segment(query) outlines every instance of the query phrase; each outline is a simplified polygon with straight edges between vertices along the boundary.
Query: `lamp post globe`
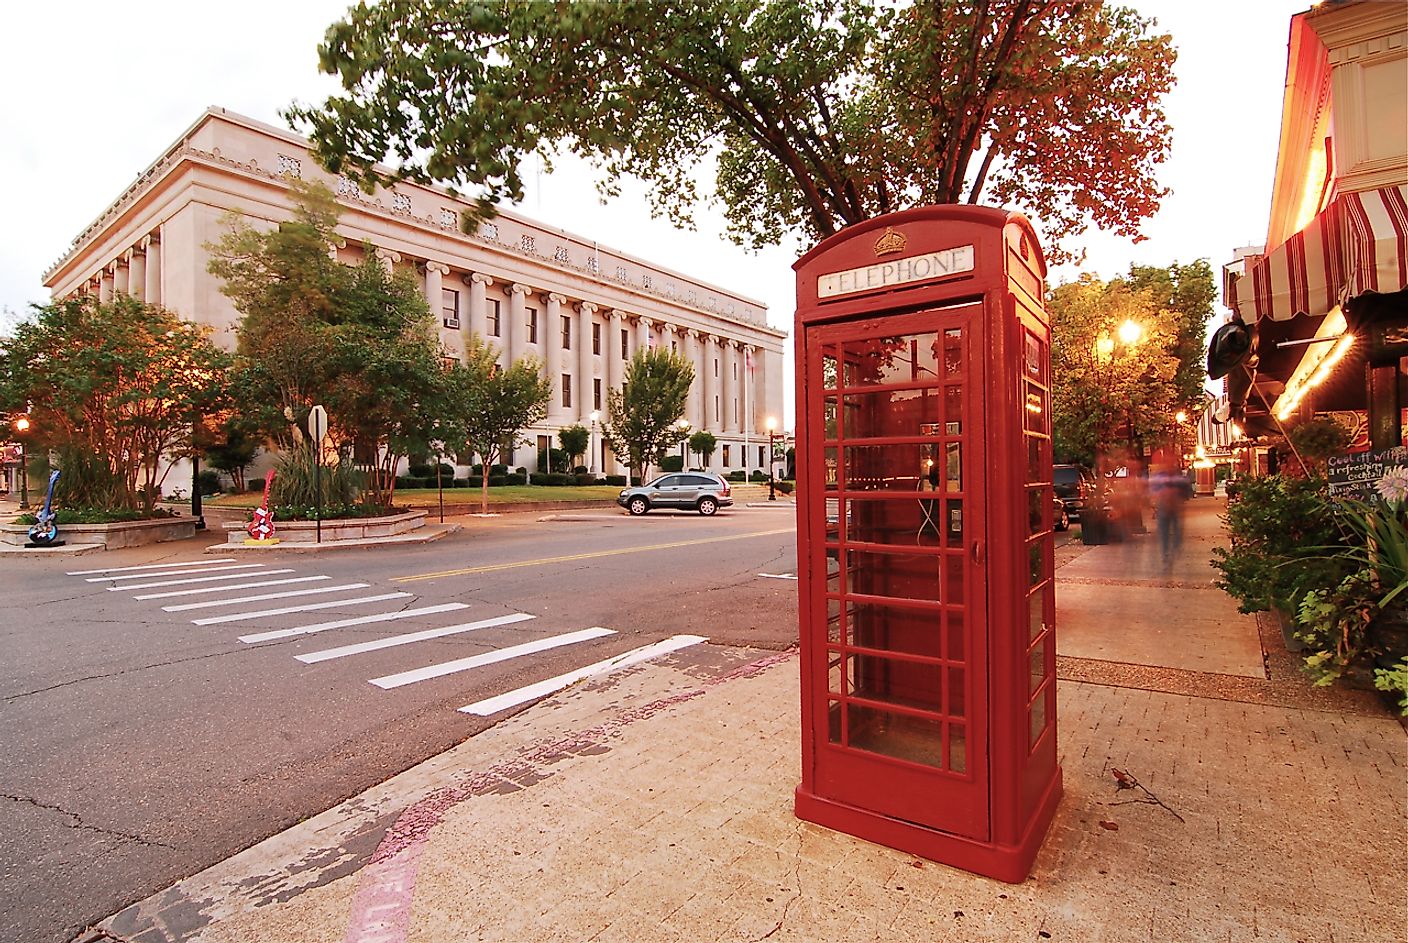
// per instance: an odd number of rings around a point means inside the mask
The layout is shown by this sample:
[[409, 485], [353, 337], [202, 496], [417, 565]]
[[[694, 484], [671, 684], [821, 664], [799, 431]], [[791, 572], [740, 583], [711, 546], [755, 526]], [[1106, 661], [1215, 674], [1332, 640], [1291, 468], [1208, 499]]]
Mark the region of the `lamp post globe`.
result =
[[774, 417], [768, 417], [766, 421], [766, 428], [768, 435], [768, 467], [769, 501], [776, 501], [775, 476], [775, 449], [774, 440], [776, 435], [777, 421]]
[[16, 433], [20, 440], [20, 472], [21, 492], [20, 511], [29, 509], [27, 486], [27, 434], [31, 425], [30, 420], [25, 416], [20, 416], [14, 421], [13, 426]]
[[677, 425], [682, 434], [681, 443], [681, 471], [685, 471], [687, 464], [687, 435], [691, 424], [687, 419], [681, 418]]

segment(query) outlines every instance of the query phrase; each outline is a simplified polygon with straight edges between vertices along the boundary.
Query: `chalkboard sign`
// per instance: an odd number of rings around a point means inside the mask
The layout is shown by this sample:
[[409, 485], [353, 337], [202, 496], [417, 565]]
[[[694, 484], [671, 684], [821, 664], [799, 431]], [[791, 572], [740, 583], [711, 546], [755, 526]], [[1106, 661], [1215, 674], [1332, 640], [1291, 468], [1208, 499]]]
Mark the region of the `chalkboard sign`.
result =
[[1379, 497], [1376, 486], [1385, 473], [1394, 468], [1408, 468], [1408, 447], [1391, 448], [1329, 457], [1328, 462], [1329, 489], [1331, 496], [1364, 500], [1369, 500]]

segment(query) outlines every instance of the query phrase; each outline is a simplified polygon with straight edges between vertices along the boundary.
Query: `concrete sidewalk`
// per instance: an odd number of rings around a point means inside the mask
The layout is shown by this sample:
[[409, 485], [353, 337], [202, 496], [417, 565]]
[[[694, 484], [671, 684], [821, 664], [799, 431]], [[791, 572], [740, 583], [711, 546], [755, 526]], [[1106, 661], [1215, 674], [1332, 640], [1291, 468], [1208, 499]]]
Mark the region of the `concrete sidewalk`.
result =
[[[1278, 640], [1209, 586], [1208, 550], [1218, 538], [1220, 502], [1195, 502], [1183, 556], [1169, 575], [1150, 565], [1141, 543], [1065, 550], [1058, 575], [1059, 731], [1066, 793], [1030, 880], [1017, 887], [987, 880], [801, 822], [792, 815], [792, 790], [800, 779], [796, 653], [773, 654], [703, 646], [542, 701], [449, 752], [115, 916], [90, 939], [368, 943], [466, 941], [834, 941], [1365, 941], [1401, 940], [1408, 925], [1408, 780], [1404, 729], [1370, 694], [1312, 691]], [[1134, 775], [1161, 804], [1116, 789], [1113, 767]]]

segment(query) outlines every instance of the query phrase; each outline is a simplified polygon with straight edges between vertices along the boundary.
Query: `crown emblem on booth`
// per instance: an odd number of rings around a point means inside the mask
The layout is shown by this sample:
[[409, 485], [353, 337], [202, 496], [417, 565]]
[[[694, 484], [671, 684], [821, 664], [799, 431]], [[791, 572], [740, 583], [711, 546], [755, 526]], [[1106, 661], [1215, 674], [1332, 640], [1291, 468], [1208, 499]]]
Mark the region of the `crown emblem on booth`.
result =
[[907, 238], [902, 234], [889, 227], [886, 227], [885, 231], [875, 244], [875, 252], [877, 256], [901, 252], [906, 248]]

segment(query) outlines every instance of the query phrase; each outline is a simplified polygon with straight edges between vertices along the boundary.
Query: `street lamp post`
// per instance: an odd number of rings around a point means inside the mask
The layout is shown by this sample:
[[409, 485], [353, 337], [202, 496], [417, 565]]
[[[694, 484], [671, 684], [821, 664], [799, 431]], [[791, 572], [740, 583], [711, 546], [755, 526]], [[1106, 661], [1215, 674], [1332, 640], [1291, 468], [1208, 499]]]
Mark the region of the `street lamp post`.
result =
[[765, 423], [768, 435], [768, 467], [769, 501], [776, 501], [775, 480], [775, 439], [777, 422], [775, 418], [769, 416]]
[[[685, 471], [687, 464], [687, 438], [682, 438], [681, 441], [681, 471]], [[678, 427], [686, 437], [691, 424], [688, 420], [683, 418], [679, 420]]]
[[14, 421], [14, 428], [20, 441], [21, 454], [20, 463], [21, 498], [20, 509], [26, 511], [29, 507], [27, 489], [27, 434], [30, 427], [30, 421], [26, 416], [21, 416]]
[[596, 457], [596, 432], [597, 424], [600, 414], [598, 410], [594, 410], [590, 413], [591, 429], [589, 439], [589, 474], [593, 476], [597, 475]]

